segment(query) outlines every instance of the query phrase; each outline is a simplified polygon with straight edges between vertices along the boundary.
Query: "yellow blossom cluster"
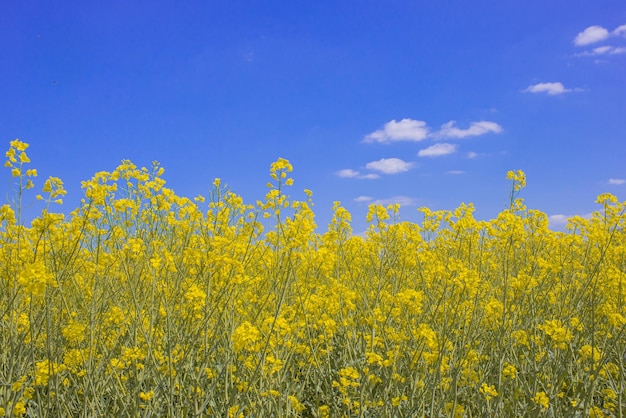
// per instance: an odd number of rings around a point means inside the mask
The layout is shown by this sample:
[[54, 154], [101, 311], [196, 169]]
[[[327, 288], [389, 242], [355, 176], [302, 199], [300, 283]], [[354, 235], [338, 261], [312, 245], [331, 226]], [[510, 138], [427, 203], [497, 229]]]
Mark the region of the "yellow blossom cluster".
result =
[[[440, 416], [621, 416], [625, 415], [626, 359], [626, 203], [607, 193], [598, 197], [599, 209], [589, 218], [574, 217], [564, 233], [549, 230], [545, 213], [526, 208], [520, 194], [527, 183], [523, 171], [509, 171], [511, 205], [492, 220], [475, 220], [473, 204], [463, 204], [451, 212], [421, 208], [421, 223], [402, 222], [399, 206], [370, 205], [366, 219], [370, 223], [364, 237], [352, 234], [351, 214], [336, 201], [326, 232], [317, 232], [311, 191], [305, 189], [302, 201], [289, 197], [293, 168], [285, 158], [272, 163], [266, 199], [250, 205], [216, 178], [208, 197], [183, 198], [166, 186], [163, 167], [139, 168], [126, 159], [112, 172], [99, 172], [82, 184], [84, 196], [78, 209], [54, 214], [48, 206], [66, 196], [61, 179], [51, 177], [40, 185], [42, 194], [30, 197], [28, 190], [36, 187], [36, 170], [29, 168], [25, 142], [11, 141], [5, 164], [14, 184], [14, 196], [0, 211], [0, 416], [227, 416], [231, 417]], [[22, 219], [22, 203], [38, 199], [47, 203], [39, 216], [26, 225]]]

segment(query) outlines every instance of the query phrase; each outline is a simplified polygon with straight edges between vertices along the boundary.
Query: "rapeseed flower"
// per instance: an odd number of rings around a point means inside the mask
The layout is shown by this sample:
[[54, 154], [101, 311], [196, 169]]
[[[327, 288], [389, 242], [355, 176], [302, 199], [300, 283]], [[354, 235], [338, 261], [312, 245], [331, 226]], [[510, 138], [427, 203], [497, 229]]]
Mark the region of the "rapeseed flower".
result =
[[[624, 206], [612, 194], [598, 198], [601, 209], [590, 218], [572, 219], [566, 234], [549, 231], [545, 214], [526, 208], [519, 195], [527, 180], [521, 171], [510, 173], [512, 206], [490, 221], [476, 221], [471, 203], [449, 212], [421, 208], [421, 223], [400, 222], [401, 206], [371, 205], [367, 217], [370, 226], [363, 237], [352, 234], [352, 216], [338, 201], [332, 205], [332, 219], [326, 232], [317, 232], [311, 191], [305, 190], [305, 200], [294, 200], [284, 192], [294, 183], [291, 163], [281, 158], [270, 167], [271, 182], [265, 199], [251, 206], [216, 179], [208, 201], [177, 196], [161, 177], [165, 171], [157, 164], [141, 169], [128, 160], [111, 172], [99, 172], [83, 184], [85, 196], [79, 207], [64, 214], [49, 213], [47, 205], [66, 196], [62, 181], [52, 176], [44, 182], [40, 199], [47, 208], [28, 226], [22, 224], [19, 201], [0, 206], [0, 305], [1, 343], [14, 366], [4, 380], [11, 385], [12, 398], [0, 398], [5, 414], [110, 416], [122, 410], [151, 415], [319, 416], [443, 414], [447, 416], [523, 416], [533, 404], [537, 412], [574, 417], [585, 406], [593, 413], [615, 413], [621, 405], [618, 388], [626, 384], [620, 366], [626, 347], [623, 340], [624, 310], [623, 257], [626, 244]], [[24, 197], [38, 174], [24, 153], [28, 144], [12, 142], [4, 165], [17, 174], [15, 182]], [[603, 409], [588, 405], [589, 398]]]
[[543, 409], [547, 409], [549, 406], [549, 399], [545, 392], [544, 391], [540, 391], [535, 394], [536, 395], [531, 398], [532, 401]]

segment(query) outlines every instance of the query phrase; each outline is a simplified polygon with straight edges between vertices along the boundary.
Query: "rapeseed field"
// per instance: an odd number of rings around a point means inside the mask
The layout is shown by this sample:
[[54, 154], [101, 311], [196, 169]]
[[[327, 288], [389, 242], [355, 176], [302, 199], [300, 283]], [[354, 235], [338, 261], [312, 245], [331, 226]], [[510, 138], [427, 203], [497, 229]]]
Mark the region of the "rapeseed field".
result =
[[[61, 179], [52, 177], [40, 183], [26, 153], [27, 143], [11, 141], [5, 164], [15, 184], [15, 195], [0, 208], [0, 416], [13, 417], [353, 417], [623, 417], [626, 413], [626, 203], [607, 193], [597, 197], [598, 210], [589, 218], [572, 217], [565, 232], [550, 231], [546, 214], [526, 207], [520, 195], [526, 179], [522, 171], [508, 172], [511, 189], [509, 208], [490, 221], [475, 220], [471, 203], [446, 212], [421, 208], [423, 223], [399, 222], [397, 206], [370, 205], [365, 236], [353, 234], [350, 213], [337, 202], [327, 232], [317, 233], [310, 190], [305, 201], [291, 200], [288, 191], [293, 184], [291, 163], [281, 158], [271, 165], [265, 200], [250, 204], [214, 180], [211, 196], [192, 199], [178, 196], [166, 185], [160, 165], [140, 169], [127, 160], [111, 172], [99, 172], [82, 184], [84, 198], [78, 209], [57, 214], [65, 192]], [[28, 226], [22, 221], [24, 201], [41, 200], [45, 209]]]

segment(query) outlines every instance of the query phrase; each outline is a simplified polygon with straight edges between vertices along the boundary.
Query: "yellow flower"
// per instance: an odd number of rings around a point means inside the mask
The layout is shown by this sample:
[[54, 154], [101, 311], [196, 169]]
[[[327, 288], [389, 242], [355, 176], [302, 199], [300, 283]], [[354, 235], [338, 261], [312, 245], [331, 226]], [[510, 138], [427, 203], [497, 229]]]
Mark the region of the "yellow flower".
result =
[[549, 399], [545, 392], [541, 391], [536, 393], [534, 397], [530, 399], [534, 402], [534, 403], [540, 406], [544, 409], [547, 409], [549, 406]]
[[392, 398], [392, 406], [396, 407], [400, 405], [402, 401], [406, 401], [408, 398], [406, 395], [402, 395], [397, 397]]
[[12, 165], [12, 163], [16, 163], [17, 161], [16, 156], [15, 158], [16, 152], [15, 148], [11, 147], [5, 154], [5, 155], [8, 159], [5, 163], [5, 167], [11, 167]]
[[70, 349], [65, 352], [63, 364], [70, 370], [74, 372], [78, 372], [88, 358], [88, 354], [84, 350], [76, 349]]
[[502, 371], [503, 376], [507, 379], [515, 379], [517, 376], [518, 371], [514, 365], [510, 364], [507, 363], [503, 369], [503, 373]]
[[141, 391], [139, 394], [140, 399], [145, 402], [149, 401], [153, 399], [155, 394], [154, 395], [154, 390], [150, 390], [149, 392], [145, 392]]
[[572, 334], [570, 330], [566, 328], [560, 320], [557, 319], [553, 320], [546, 320], [543, 325], [538, 325], [537, 328], [544, 331], [548, 336], [550, 336], [554, 343], [554, 346], [560, 349], [566, 349], [567, 345], [565, 343], [570, 341], [572, 338]]
[[235, 406], [231, 406], [228, 410], [228, 418], [243, 418], [244, 416], [243, 412], [238, 412], [240, 411], [240, 407], [237, 405], [233, 405]]
[[294, 396], [291, 395], [287, 397], [290, 402], [292, 407], [295, 411], [299, 413], [303, 411], [306, 407], [301, 402], [300, 404], [299, 400]]
[[279, 172], [281, 171], [290, 172], [294, 169], [293, 168], [289, 161], [283, 158], [278, 158], [278, 160], [271, 164], [270, 172], [273, 173]]
[[526, 177], [525, 173], [521, 170], [516, 170], [518, 171], [508, 171], [506, 176], [507, 180], [512, 180], [514, 183], [514, 190], [517, 191], [526, 186]]
[[49, 360], [37, 361], [36, 365], [35, 386], [46, 386], [50, 378], [56, 374], [65, 370], [65, 366], [61, 364], [60, 366], [56, 363]]
[[25, 413], [26, 415], [26, 406], [24, 401], [19, 401], [14, 404], [13, 409], [13, 416], [16, 417], [22, 417]]
[[33, 398], [34, 390], [34, 388], [32, 387], [28, 387], [24, 389], [23, 394], [24, 399], [29, 400]]
[[29, 144], [23, 142], [18, 139], [14, 139], [16, 140], [10, 141], [10, 146], [18, 151], [25, 151], [29, 146]]
[[87, 327], [86, 325], [73, 320], [62, 330], [62, 334], [69, 344], [78, 344], [82, 342], [85, 338], [85, 331]]
[[27, 377], [25, 376], [24, 376], [12, 384], [11, 388], [13, 392], [19, 392], [22, 388], [25, 382]]
[[368, 364], [373, 364], [382, 365], [383, 360], [384, 360], [382, 356], [381, 355], [374, 352], [367, 352], [365, 353], [366, 359]]
[[339, 373], [340, 376], [351, 379], [355, 379], [355, 380], [359, 378], [359, 374], [356, 368], [352, 367], [348, 367], [340, 370]]
[[460, 404], [456, 403], [455, 405], [453, 402], [449, 402], [445, 404], [446, 416], [449, 416], [455, 418], [463, 418], [465, 415], [465, 411], [464, 407]]
[[325, 405], [323, 405], [318, 408], [318, 415], [322, 418], [328, 418], [330, 417], [330, 413], [329, 410], [330, 410], [329, 406]]
[[602, 409], [595, 405], [591, 407], [589, 411], [589, 417], [592, 418], [602, 418], [606, 417], [606, 416], [602, 410]]
[[487, 383], [483, 383], [480, 388], [479, 391], [484, 395], [486, 400], [488, 401], [492, 399], [493, 398], [498, 396], [498, 393], [495, 387], [496, 386], [485, 384]]
[[261, 337], [260, 331], [255, 326], [251, 324], [247, 321], [245, 321], [237, 327], [234, 331], [231, 338], [233, 345], [233, 350], [236, 352], [242, 351], [244, 349], [253, 350]]
[[579, 354], [583, 361], [593, 360], [595, 363], [599, 362], [602, 357], [602, 351], [597, 348], [595, 348], [588, 344], [582, 346], [579, 350]]
[[45, 265], [40, 260], [31, 264], [25, 266], [18, 276], [18, 283], [29, 293], [40, 296], [44, 293], [47, 286], [49, 285], [54, 286], [56, 285], [53, 274], [49, 273]]

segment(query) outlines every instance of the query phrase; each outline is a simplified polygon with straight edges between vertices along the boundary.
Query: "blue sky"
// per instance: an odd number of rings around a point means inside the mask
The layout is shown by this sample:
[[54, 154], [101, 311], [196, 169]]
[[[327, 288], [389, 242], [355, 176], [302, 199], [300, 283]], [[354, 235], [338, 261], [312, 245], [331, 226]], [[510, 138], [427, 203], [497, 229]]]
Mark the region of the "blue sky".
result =
[[[213, 178], [218, 177], [251, 204], [265, 195], [269, 164], [281, 156], [293, 163], [295, 184], [290, 193], [295, 198], [304, 198], [303, 189], [312, 189], [318, 224], [324, 230], [336, 199], [352, 212], [355, 232], [364, 230], [368, 203], [401, 202], [401, 218], [418, 221], [417, 206], [452, 210], [462, 202], [474, 202], [478, 219], [492, 218], [506, 206], [506, 171], [524, 169], [529, 183], [523, 194], [528, 206], [546, 212], [557, 229], [566, 216], [596, 211], [595, 196], [606, 191], [626, 199], [626, 4], [623, 0], [537, 1], [314, 1], [122, 1], [92, 2], [4, 1], [0, 7], [0, 133], [6, 145], [15, 137], [32, 145], [28, 152], [42, 182], [48, 176], [62, 177], [69, 192], [63, 207], [69, 211], [83, 198], [79, 183], [101, 170], [112, 171], [124, 158], [146, 167], [156, 160], [163, 165], [168, 186], [183, 196], [207, 195]], [[9, 191], [10, 174], [6, 169], [0, 187], [3, 200]]]

